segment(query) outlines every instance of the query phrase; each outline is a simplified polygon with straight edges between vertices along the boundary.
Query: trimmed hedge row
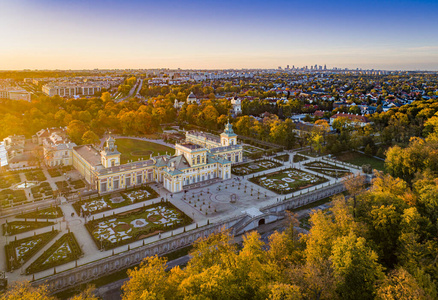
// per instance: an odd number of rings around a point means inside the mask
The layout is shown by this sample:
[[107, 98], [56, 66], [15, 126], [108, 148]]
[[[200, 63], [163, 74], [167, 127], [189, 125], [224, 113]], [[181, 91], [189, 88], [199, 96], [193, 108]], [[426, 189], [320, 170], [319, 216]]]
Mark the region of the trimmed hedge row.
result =
[[[51, 208], [42, 209], [38, 209], [34, 211], [22, 214], [15, 216], [15, 218], [40, 219], [55, 219], [63, 216], [64, 215], [62, 211], [59, 207], [49, 207]], [[44, 213], [49, 212], [53, 210], [53, 214], [49, 215], [48, 215]]]
[[[48, 249], [30, 265], [26, 269], [26, 274], [30, 274], [38, 272], [52, 268], [67, 263], [71, 261], [76, 260], [81, 257], [83, 253], [73, 233], [70, 232], [65, 234], [60, 238]], [[60, 247], [65, 243], [67, 242], [72, 253], [66, 257], [50, 263], [45, 263], [48, 258]]]
[[[58, 234], [59, 230], [53, 230], [48, 232], [17, 240], [11, 242], [5, 246], [6, 258], [7, 270], [16, 269], [22, 267], [21, 260], [25, 263], [48, 243]], [[24, 254], [20, 259], [17, 258], [15, 249], [24, 243], [33, 240], [37, 240], [39, 239], [43, 239], [31, 249]], [[13, 261], [10, 260], [11, 257], [13, 257]]]
[[[55, 224], [55, 222], [39, 221], [30, 221], [24, 220], [26, 221], [15, 221], [9, 222], [5, 224], [2, 224], [3, 234], [4, 236], [6, 232], [6, 227], [7, 225], [7, 230], [9, 235], [15, 235], [21, 233], [26, 232], [45, 227], [50, 226]], [[20, 227], [24, 226], [24, 228]]]

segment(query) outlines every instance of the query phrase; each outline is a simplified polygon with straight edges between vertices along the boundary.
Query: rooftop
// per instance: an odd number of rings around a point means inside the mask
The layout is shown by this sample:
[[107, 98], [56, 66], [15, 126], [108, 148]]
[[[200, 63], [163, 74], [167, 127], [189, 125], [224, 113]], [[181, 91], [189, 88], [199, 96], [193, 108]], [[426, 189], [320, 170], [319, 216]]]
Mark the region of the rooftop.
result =
[[141, 160], [143, 161], [138, 161], [116, 166], [111, 167], [100, 170], [97, 172], [101, 175], [105, 175], [113, 173], [115, 173], [123, 171], [139, 169], [139, 168], [151, 166], [154, 164], [153, 160]]
[[74, 150], [84, 159], [93, 167], [95, 167], [101, 165], [101, 158], [100, 153], [96, 149], [91, 146], [87, 145], [84, 145], [80, 146], [74, 147]]
[[184, 147], [192, 150], [200, 149], [204, 148], [202, 146], [191, 143], [182, 143], [184, 144], [179, 144]]
[[187, 134], [198, 137], [201, 137], [215, 142], [220, 143], [220, 138], [218, 136], [211, 134], [203, 132], [195, 131], [188, 131]]

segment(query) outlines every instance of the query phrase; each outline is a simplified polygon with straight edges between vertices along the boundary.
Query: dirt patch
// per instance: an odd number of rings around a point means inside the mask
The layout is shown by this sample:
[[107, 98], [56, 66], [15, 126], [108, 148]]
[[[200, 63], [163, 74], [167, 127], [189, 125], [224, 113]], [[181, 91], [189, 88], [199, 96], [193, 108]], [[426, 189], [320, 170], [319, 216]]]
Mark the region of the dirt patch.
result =
[[161, 216], [159, 215], [153, 215], [149, 217], [148, 216], [148, 221], [153, 222], [155, 222], [161, 219]]
[[112, 229], [117, 232], [126, 231], [130, 229], [130, 226], [127, 224], [120, 224], [116, 226]]

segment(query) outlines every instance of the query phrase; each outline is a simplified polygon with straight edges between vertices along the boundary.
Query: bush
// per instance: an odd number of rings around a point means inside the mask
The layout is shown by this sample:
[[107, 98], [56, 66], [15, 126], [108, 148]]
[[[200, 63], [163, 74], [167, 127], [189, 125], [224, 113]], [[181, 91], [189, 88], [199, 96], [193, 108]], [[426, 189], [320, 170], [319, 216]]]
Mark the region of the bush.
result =
[[50, 226], [55, 224], [54, 222], [40, 221], [14, 221], [3, 224], [2, 223], [3, 235], [5, 235], [6, 231], [6, 227], [9, 234], [10, 235], [15, 235], [21, 233], [26, 232], [45, 227]]

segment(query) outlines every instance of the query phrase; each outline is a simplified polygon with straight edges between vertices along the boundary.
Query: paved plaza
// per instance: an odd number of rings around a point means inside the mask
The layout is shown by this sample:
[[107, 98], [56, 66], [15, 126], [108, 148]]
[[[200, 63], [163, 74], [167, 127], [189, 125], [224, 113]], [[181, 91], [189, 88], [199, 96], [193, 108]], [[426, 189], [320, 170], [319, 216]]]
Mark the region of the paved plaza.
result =
[[[149, 185], [160, 195], [155, 198], [130, 204], [89, 215], [80, 216], [70, 202], [61, 199], [59, 206], [63, 213], [63, 217], [49, 220], [56, 223], [53, 227], [40, 228], [27, 232], [20, 233], [13, 236], [0, 235], [0, 244], [5, 245], [15, 239], [20, 239], [54, 230], [59, 231], [54, 238], [40, 249], [20, 268], [7, 273], [10, 282], [25, 279], [30, 280], [37, 279], [54, 274], [54, 268], [27, 275], [22, 274], [30, 264], [43, 254], [54, 242], [69, 231], [73, 233], [83, 253], [77, 260], [60, 265], [56, 267], [56, 273], [113, 255], [133, 248], [188, 231], [197, 227], [242, 215], [248, 209], [260, 209], [283, 199], [298, 196], [319, 187], [339, 182], [343, 179], [328, 176], [318, 171], [315, 166], [328, 167], [323, 164], [310, 164], [314, 169], [306, 169], [305, 164], [316, 162], [329, 163], [334, 166], [336, 162], [310, 157], [298, 163], [293, 163], [293, 157], [294, 153], [290, 153], [290, 159], [285, 162], [277, 160], [272, 165], [277, 167], [248, 175], [242, 176], [233, 176], [230, 180], [218, 181], [208, 185], [191, 186], [192, 188], [179, 193], [173, 194], [164, 189], [161, 184], [153, 183]], [[188, 217], [194, 221], [189, 224], [181, 227], [174, 227], [156, 231], [160, 233], [138, 239], [131, 243], [105, 250], [101, 249], [86, 228], [85, 223], [111, 216], [123, 215], [130, 211], [143, 208], [167, 201]], [[279, 194], [254, 183], [249, 180], [254, 177], [268, 177], [273, 173], [279, 173], [289, 169], [299, 169], [324, 179], [324, 182], [314, 185], [310, 184], [292, 193]], [[5, 248], [0, 248], [0, 270], [6, 270]], [[352, 174], [359, 172], [358, 168], [351, 165], [338, 163]], [[18, 220], [13, 215], [1, 219], [1, 224]], [[150, 217], [155, 221], [163, 216], [155, 216], [151, 213], [146, 219]], [[176, 224], [178, 223], [173, 215], [169, 218]], [[37, 205], [48, 204], [48, 201], [41, 201]], [[36, 221], [46, 221], [46, 219], [39, 219]], [[269, 160], [275, 161], [272, 158], [263, 158]], [[137, 226], [143, 226], [137, 222]]]

